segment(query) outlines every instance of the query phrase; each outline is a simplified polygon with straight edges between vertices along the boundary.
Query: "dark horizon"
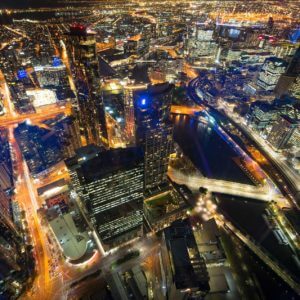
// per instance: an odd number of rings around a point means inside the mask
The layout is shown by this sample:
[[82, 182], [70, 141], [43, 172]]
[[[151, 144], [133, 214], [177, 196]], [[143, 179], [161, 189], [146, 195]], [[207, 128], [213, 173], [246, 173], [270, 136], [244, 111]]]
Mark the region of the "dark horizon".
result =
[[[2, 0], [0, 4], [0, 9], [24, 9], [29, 8], [50, 7], [62, 7], [66, 5], [67, 4], [63, 2], [65, 1], [57, 0], [20, 0], [22, 1], [16, 0]], [[77, 2], [81, 2], [83, 1], [73, 0], [72, 1], [68, 1], [68, 4], [73, 3], [73, 5]], [[90, 2], [95, 2], [98, 0], [90, 0]]]

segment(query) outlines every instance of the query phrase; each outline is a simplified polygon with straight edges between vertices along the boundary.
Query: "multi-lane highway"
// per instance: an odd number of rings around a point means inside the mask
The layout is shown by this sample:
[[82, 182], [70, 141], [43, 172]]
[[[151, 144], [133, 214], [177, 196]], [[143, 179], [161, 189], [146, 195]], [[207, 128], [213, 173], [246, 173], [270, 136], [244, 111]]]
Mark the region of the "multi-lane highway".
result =
[[38, 299], [42, 298], [47, 299], [53, 299], [53, 293], [55, 293], [55, 287], [58, 286], [61, 279], [59, 278], [54, 279], [50, 278], [51, 258], [49, 246], [47, 244], [47, 240], [41, 226], [37, 211], [39, 207], [36, 196], [36, 192], [33, 186], [26, 163], [23, 159], [22, 154], [16, 141], [13, 134], [13, 128], [9, 127], [9, 140], [11, 151], [14, 168], [14, 172], [17, 179], [15, 183], [16, 191], [14, 200], [18, 202], [19, 206], [25, 211], [28, 225], [33, 244], [36, 263], [36, 271], [37, 275], [33, 283], [32, 289], [24, 295], [24, 299]]

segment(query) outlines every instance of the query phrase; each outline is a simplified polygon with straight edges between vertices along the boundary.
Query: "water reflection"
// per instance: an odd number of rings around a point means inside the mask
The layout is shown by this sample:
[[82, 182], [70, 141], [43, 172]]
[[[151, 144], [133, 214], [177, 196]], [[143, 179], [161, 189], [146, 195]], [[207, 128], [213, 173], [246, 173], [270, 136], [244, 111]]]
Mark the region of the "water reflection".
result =
[[206, 122], [204, 118], [200, 117], [201, 123], [197, 118], [184, 115], [173, 115], [172, 120], [174, 123], [174, 139], [179, 144], [183, 151], [192, 161], [199, 170], [207, 177], [251, 184], [252, 182], [233, 160], [236, 155], [234, 151], [226, 144], [212, 128], [210, 124]]

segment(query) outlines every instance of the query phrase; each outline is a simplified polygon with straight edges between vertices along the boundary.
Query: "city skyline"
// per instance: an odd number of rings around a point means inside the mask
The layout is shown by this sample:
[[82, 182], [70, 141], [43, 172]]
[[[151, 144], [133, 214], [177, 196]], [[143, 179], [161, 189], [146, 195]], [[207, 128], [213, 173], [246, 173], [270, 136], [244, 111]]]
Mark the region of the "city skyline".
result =
[[295, 300], [300, 298], [300, 238], [299, 234], [300, 180], [300, 1], [218, 1], [214, 0], [158, 1], [102, 1], [70, 0], [48, 1], [29, 0], [25, 1], [2, 1], [0, 5], [0, 299], [19, 299], [72, 300], [79, 299], [128, 300], [236, 299]]

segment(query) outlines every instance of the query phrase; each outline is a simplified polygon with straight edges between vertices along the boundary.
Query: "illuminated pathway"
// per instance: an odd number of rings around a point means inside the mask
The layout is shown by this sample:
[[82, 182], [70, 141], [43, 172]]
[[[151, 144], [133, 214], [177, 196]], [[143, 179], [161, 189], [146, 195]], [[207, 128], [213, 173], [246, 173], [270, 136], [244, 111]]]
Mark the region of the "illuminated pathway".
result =
[[195, 206], [192, 213], [202, 215], [204, 211], [200, 208], [202, 203], [206, 206], [207, 216], [208, 219], [212, 217], [216, 219], [218, 225], [222, 227], [230, 234], [234, 234], [238, 238], [264, 262], [271, 269], [280, 277], [295, 291], [300, 295], [300, 284], [294, 280], [287, 270], [283, 268], [275, 261], [270, 257], [269, 253], [262, 248], [254, 241], [250, 237], [250, 236], [243, 233], [239, 230], [227, 219], [224, 216], [217, 208], [217, 206], [211, 201], [209, 193], [205, 196], [200, 196], [197, 203], [190, 203]]
[[238, 230], [227, 220], [226, 221], [222, 215], [217, 217], [218, 221], [218, 223], [224, 227], [227, 231], [229, 230], [233, 233], [244, 243], [268, 266], [280, 277], [294, 290], [300, 295], [300, 284], [293, 279], [287, 271], [283, 269], [274, 261], [255, 243]]
[[214, 192], [249, 198], [255, 199], [263, 201], [268, 201], [275, 200], [281, 202], [287, 202], [280, 194], [275, 194], [266, 186], [258, 187], [251, 185], [244, 184], [222, 180], [212, 179], [197, 175], [186, 175], [179, 171], [169, 167], [168, 174], [171, 180], [179, 184], [184, 184], [192, 190], [197, 190], [201, 187], [207, 188], [210, 192]]
[[14, 172], [19, 176], [15, 184], [16, 188], [15, 201], [17, 201], [20, 207], [25, 210], [29, 229], [32, 237], [36, 261], [36, 269], [37, 275], [33, 283], [33, 287], [30, 293], [26, 293], [23, 297], [25, 299], [55, 299], [51, 296], [54, 291], [52, 289], [52, 280], [49, 275], [49, 262], [50, 258], [49, 253], [49, 249], [47, 249], [46, 239], [44, 234], [41, 229], [41, 226], [38, 219], [37, 210], [38, 206], [35, 193], [31, 181], [26, 163], [23, 160], [21, 152], [13, 134], [13, 128], [9, 128], [9, 141], [12, 153], [12, 157], [15, 164]]
[[[285, 176], [292, 185], [294, 189], [298, 192], [300, 191], [300, 175], [295, 172], [285, 161], [282, 155], [274, 151], [268, 143], [260, 135], [255, 132], [244, 123], [245, 121], [235, 114], [230, 112], [226, 111], [227, 116], [232, 119], [239, 121], [238, 125], [243, 131], [249, 137], [254, 141], [255, 141], [262, 151], [263, 153], [267, 153], [268, 158]], [[289, 195], [295, 206], [299, 208], [299, 204], [296, 202], [295, 197], [292, 196], [289, 190], [285, 185], [283, 188]]]
[[[208, 108], [204, 112], [208, 120], [213, 126], [214, 129], [222, 138], [239, 156], [243, 158], [248, 165], [251, 166], [251, 170], [248, 171], [253, 174], [253, 172], [262, 178], [264, 178], [264, 184], [268, 185], [269, 189], [269, 193], [274, 195], [280, 193], [277, 185], [273, 181], [267, 173], [262, 169], [260, 165], [247, 154], [223, 129], [215, 120], [209, 113], [211, 106], [207, 104]], [[203, 100], [199, 96], [198, 94], [199, 80], [198, 76], [189, 82], [189, 96], [198, 104], [203, 104]], [[284, 204], [288, 202], [284, 200]], [[281, 201], [280, 205], [283, 202]], [[283, 199], [283, 197], [280, 198]], [[289, 206], [291, 205], [286, 205]]]
[[190, 115], [194, 115], [195, 113], [200, 111], [204, 109], [203, 108], [199, 106], [193, 107], [177, 105], [172, 105], [171, 108], [171, 113], [177, 114]]

